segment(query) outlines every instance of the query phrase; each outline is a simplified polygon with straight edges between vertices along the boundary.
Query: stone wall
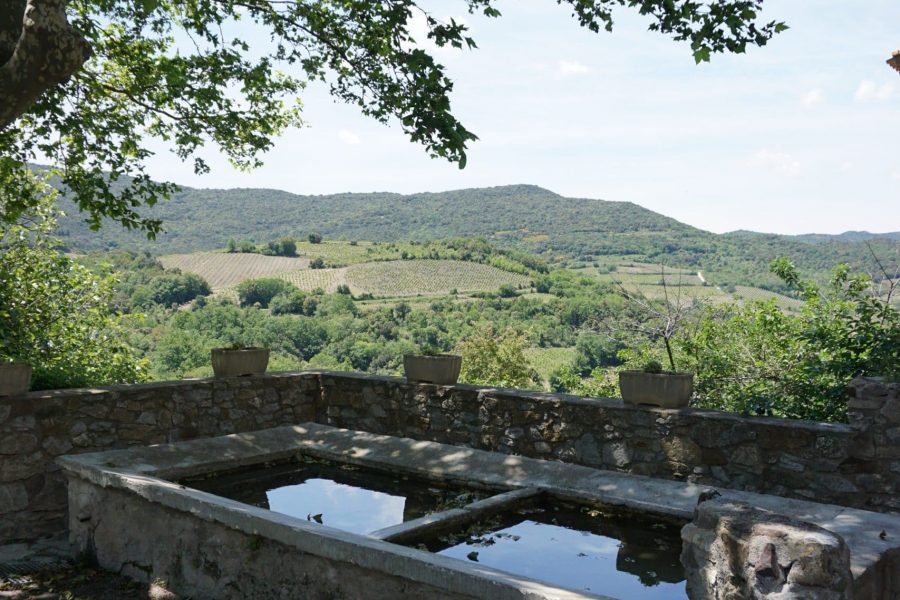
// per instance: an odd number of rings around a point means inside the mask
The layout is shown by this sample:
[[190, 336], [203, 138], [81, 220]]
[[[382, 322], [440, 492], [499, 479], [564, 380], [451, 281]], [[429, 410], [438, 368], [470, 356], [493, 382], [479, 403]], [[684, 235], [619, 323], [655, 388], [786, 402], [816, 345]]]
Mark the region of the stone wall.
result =
[[66, 497], [65, 482], [54, 462], [59, 455], [222, 435], [308, 421], [314, 418], [319, 385], [316, 375], [292, 374], [245, 378], [160, 383], [89, 390], [64, 390], [0, 399], [0, 544], [12, 540], [33, 538], [65, 529]]
[[66, 489], [53, 460], [58, 455], [226, 434], [310, 421], [336, 426], [571, 462], [593, 467], [890, 512], [900, 512], [900, 386], [860, 379], [851, 383], [850, 426], [747, 417], [694, 409], [668, 410], [624, 405], [621, 401], [458, 385], [449, 387], [406, 383], [403, 379], [347, 373], [307, 372], [232, 379], [175, 382], [30, 394], [15, 398], [0, 398], [0, 542], [32, 538], [65, 528]]
[[852, 425], [817, 423], [770, 418], [746, 418], [724, 412], [693, 409], [672, 410], [625, 405], [622, 401], [464, 386], [445, 387], [407, 384], [401, 380], [348, 374], [321, 374], [322, 397], [316, 421], [324, 424], [582, 464], [586, 466], [843, 505], [885, 512], [900, 512], [900, 387], [859, 378], [850, 385]]

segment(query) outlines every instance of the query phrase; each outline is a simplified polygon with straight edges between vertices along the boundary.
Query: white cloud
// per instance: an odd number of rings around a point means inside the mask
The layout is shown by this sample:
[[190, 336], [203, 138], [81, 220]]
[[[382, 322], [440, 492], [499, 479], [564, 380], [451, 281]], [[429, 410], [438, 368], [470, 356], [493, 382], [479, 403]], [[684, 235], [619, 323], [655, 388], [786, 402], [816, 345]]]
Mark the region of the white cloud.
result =
[[900, 181], [900, 170], [895, 170], [891, 172], [891, 177], [896, 180]]
[[340, 140], [349, 145], [357, 145], [362, 143], [361, 138], [356, 134], [351, 131], [346, 129], [343, 129], [338, 132], [338, 136]]
[[576, 61], [562, 60], [558, 60], [558, 68], [560, 73], [565, 76], [574, 75], [580, 75], [589, 73], [590, 69], [585, 65]]
[[758, 162], [780, 174], [791, 176], [799, 175], [801, 168], [801, 163], [793, 156], [785, 152], [762, 149], [756, 153], [754, 157]]
[[894, 88], [892, 83], [885, 83], [879, 86], [874, 82], [870, 80], [864, 80], [859, 86], [854, 96], [855, 101], [860, 102], [885, 101], [889, 99], [893, 94]]
[[820, 89], [816, 88], [808, 91], [803, 97], [802, 100], [803, 105], [807, 107], [811, 107], [816, 106], [821, 104], [825, 102], [825, 97], [824, 92]]

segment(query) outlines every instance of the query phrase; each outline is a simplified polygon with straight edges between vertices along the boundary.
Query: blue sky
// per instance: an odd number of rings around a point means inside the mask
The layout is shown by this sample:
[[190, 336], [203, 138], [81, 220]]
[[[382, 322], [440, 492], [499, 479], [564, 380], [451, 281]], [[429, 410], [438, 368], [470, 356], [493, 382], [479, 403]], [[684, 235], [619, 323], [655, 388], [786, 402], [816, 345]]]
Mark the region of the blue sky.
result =
[[884, 64], [892, 51], [900, 47], [900, 4], [895, 0], [838, 1], [834, 0], [766, 0], [765, 18], [785, 20], [791, 28], [763, 48], [740, 55], [715, 55], [711, 64], [695, 66], [687, 45], [646, 31], [646, 20], [621, 9], [613, 34], [584, 31], [554, 0], [500, 0], [501, 19], [486, 19], [464, 13], [462, 1], [441, 0], [428, 3], [435, 16], [460, 18], [469, 24], [480, 49], [473, 51], [438, 50], [436, 54], [455, 81], [454, 112], [481, 140], [471, 146], [466, 170], [427, 157], [423, 149], [410, 143], [397, 125], [386, 127], [360, 116], [353, 107], [336, 104], [321, 85], [311, 85], [303, 96], [305, 128], [287, 132], [265, 158], [265, 167], [243, 174], [210, 151], [211, 175], [195, 177], [187, 164], [162, 151], [149, 163], [152, 176], [195, 187], [271, 187], [301, 194], [384, 191], [407, 193], [523, 183], [536, 184], [566, 196], [630, 201], [705, 229], [720, 232], [742, 229], [781, 233], [900, 230], [900, 76]]

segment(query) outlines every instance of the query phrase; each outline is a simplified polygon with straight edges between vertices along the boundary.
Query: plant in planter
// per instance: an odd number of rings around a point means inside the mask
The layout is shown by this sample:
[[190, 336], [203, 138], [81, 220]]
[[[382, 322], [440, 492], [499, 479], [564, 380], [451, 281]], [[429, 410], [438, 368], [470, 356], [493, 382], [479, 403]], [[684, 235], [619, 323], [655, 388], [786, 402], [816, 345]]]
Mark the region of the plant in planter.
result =
[[619, 385], [621, 394], [624, 401], [633, 404], [647, 404], [659, 406], [666, 408], [678, 408], [687, 406], [693, 392], [693, 375], [689, 373], [666, 372], [659, 361], [648, 361], [641, 370], [627, 370], [619, 373]]
[[408, 381], [422, 382], [443, 385], [452, 385], [457, 383], [462, 362], [461, 356], [452, 354], [441, 353], [433, 349], [427, 349], [420, 355], [408, 354], [404, 356], [404, 368], [406, 377]]
[[662, 342], [671, 370], [666, 371], [658, 360], [647, 360], [639, 370], [625, 370], [619, 372], [619, 386], [623, 401], [632, 404], [646, 404], [670, 408], [677, 408], [687, 406], [693, 393], [693, 373], [678, 372], [673, 351], [673, 339], [689, 315], [699, 308], [701, 302], [694, 298], [685, 299], [682, 293], [680, 279], [675, 292], [671, 294], [664, 269], [661, 272], [661, 285], [664, 293], [662, 300], [652, 301], [638, 289], [628, 290], [620, 282], [616, 282], [621, 296], [638, 309], [640, 316], [607, 328], [624, 330], [645, 338], [652, 343]]
[[211, 350], [211, 360], [214, 373], [216, 377], [231, 377], [255, 375], [265, 373], [268, 365], [270, 351], [266, 348], [254, 347], [246, 347], [236, 345], [226, 348], [215, 348]]

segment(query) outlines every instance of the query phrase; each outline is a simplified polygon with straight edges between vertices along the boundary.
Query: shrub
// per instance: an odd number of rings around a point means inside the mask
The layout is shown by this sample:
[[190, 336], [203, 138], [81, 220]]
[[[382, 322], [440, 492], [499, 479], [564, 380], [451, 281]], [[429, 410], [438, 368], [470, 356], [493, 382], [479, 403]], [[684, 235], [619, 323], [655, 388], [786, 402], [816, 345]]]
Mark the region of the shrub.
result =
[[517, 289], [514, 285], [510, 284], [504, 284], [500, 286], [498, 292], [499, 296], [503, 298], [511, 298], [517, 296]]
[[825, 289], [800, 280], [795, 268], [786, 260], [773, 261], [772, 270], [799, 292], [804, 303], [798, 315], [785, 314], [771, 301], [750, 303], [742, 307], [726, 306], [708, 310], [695, 333], [681, 342], [697, 373], [697, 403], [702, 406], [758, 415], [770, 415], [824, 421], [847, 421], [846, 385], [856, 375], [881, 375], [896, 380], [900, 366], [900, 314], [885, 297], [873, 290], [871, 280], [865, 275], [850, 275], [845, 264], [835, 268], [831, 284]]
[[247, 280], [243, 282], [238, 286], [237, 291], [241, 306], [251, 306], [257, 304], [264, 308], [268, 307], [273, 298], [279, 295], [290, 291], [296, 289], [292, 284], [284, 280], [276, 278], [259, 278], [261, 279]]
[[273, 315], [293, 314], [298, 315], [310, 315], [315, 313], [315, 305], [307, 302], [310, 298], [306, 293], [298, 289], [294, 289], [279, 294], [272, 298], [269, 304], [269, 307]]
[[100, 277], [57, 251], [57, 242], [52, 236], [56, 229], [56, 211], [53, 207], [53, 194], [51, 193], [19, 223], [0, 225], [0, 323], [0, 360], [23, 361], [33, 366], [32, 389], [46, 389], [135, 382], [146, 379], [145, 365], [127, 344], [118, 320], [110, 311], [114, 280], [110, 277]]
[[525, 354], [528, 343], [525, 337], [518, 334], [513, 329], [508, 329], [498, 335], [491, 325], [478, 330], [471, 336], [459, 344], [458, 349], [462, 357], [461, 381], [466, 383], [516, 388], [532, 388], [538, 386], [541, 382], [540, 376], [530, 364]]

